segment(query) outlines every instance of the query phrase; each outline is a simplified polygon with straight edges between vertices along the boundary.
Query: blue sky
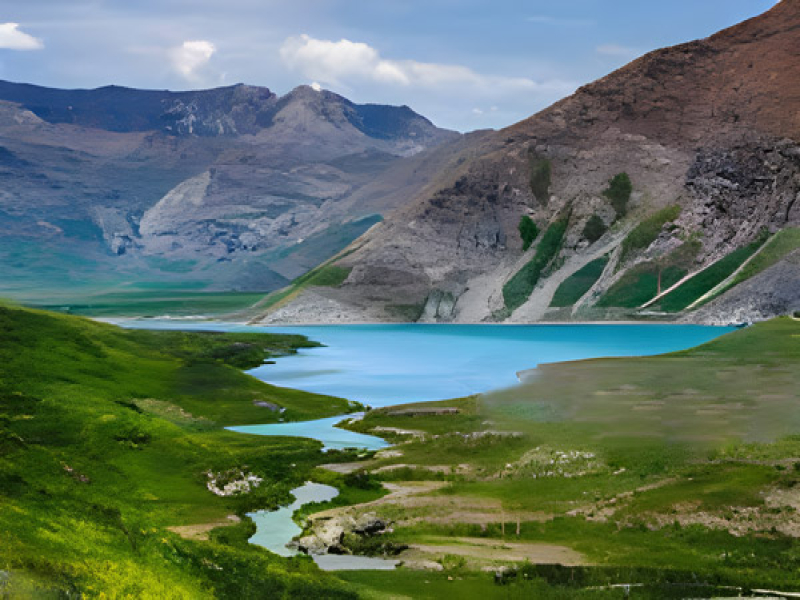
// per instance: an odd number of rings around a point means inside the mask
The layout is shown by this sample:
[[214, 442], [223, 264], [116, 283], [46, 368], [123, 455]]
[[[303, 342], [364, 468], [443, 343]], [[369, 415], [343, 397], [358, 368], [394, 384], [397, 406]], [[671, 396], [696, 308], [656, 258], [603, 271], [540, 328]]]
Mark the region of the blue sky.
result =
[[771, 8], [776, 0], [559, 0], [293, 0], [4, 0], [0, 6], [0, 79], [71, 88], [115, 84], [146, 88], [195, 89], [243, 82], [268, 87], [280, 95], [301, 84], [315, 84], [359, 102], [406, 104], [443, 126], [463, 131], [510, 125], [650, 50], [706, 36]]

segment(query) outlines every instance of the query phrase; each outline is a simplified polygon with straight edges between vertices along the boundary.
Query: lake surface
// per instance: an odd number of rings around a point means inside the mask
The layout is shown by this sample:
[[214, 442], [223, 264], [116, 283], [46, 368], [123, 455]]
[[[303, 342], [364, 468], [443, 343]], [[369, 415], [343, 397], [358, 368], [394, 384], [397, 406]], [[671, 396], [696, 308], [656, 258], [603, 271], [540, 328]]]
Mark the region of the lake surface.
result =
[[275, 362], [250, 370], [251, 374], [272, 384], [342, 397], [375, 407], [414, 402], [449, 399], [509, 387], [518, 383], [517, 373], [545, 363], [602, 357], [651, 355], [685, 349], [711, 340], [735, 328], [688, 325], [412, 325], [356, 325], [256, 327], [226, 323], [144, 319], [115, 321], [126, 326], [160, 329], [182, 329], [236, 331], [258, 331], [301, 334], [321, 343], [326, 347], [300, 350], [298, 354], [279, 358]]

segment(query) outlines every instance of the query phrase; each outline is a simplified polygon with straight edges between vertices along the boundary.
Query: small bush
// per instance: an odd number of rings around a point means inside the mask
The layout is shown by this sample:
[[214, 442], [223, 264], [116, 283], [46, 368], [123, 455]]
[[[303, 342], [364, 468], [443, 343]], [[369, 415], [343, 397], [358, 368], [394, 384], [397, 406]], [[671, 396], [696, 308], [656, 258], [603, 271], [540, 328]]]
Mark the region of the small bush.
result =
[[609, 181], [609, 187], [602, 193], [609, 199], [619, 218], [623, 217], [627, 211], [627, 205], [633, 189], [631, 181], [627, 173], [622, 172], [616, 175]]
[[520, 220], [518, 227], [523, 244], [523, 251], [527, 251], [533, 242], [539, 234], [539, 230], [534, 221], [528, 215], [523, 215]]
[[622, 247], [622, 255], [620, 260], [623, 261], [630, 253], [647, 248], [655, 241], [665, 224], [676, 219], [679, 216], [681, 209], [679, 205], [673, 205], [663, 209], [644, 220], [631, 231], [623, 242]]
[[530, 181], [530, 187], [532, 192], [537, 200], [542, 203], [547, 203], [549, 196], [549, 189], [551, 182], [551, 164], [549, 160], [545, 159], [537, 159], [531, 156], [530, 161], [531, 170]]
[[607, 230], [607, 228], [603, 220], [597, 215], [592, 215], [585, 224], [583, 231], [583, 237], [592, 243], [593, 243], [600, 239]]

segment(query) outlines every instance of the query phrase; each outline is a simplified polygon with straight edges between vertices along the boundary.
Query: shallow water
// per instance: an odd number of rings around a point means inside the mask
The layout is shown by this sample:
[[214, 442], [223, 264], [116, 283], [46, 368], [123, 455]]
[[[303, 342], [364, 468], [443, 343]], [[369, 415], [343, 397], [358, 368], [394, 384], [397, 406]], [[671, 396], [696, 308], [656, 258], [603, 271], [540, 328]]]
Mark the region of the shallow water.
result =
[[291, 540], [302, 532], [301, 528], [292, 520], [293, 513], [304, 505], [313, 502], [326, 502], [336, 497], [339, 493], [337, 489], [331, 486], [310, 482], [308, 482], [302, 486], [294, 489], [292, 493], [296, 499], [291, 505], [272, 511], [262, 510], [247, 514], [255, 522], [257, 529], [256, 533], [249, 539], [250, 543], [263, 547], [277, 554], [287, 557], [295, 555], [299, 553], [286, 547]]
[[[304, 505], [313, 502], [326, 502], [338, 496], [338, 490], [331, 486], [310, 482], [294, 489], [292, 493], [296, 499], [292, 504], [274, 511], [258, 511], [247, 514], [256, 524], [257, 532], [249, 539], [250, 543], [263, 547], [281, 556], [288, 557], [300, 554], [298, 551], [285, 547], [291, 540], [303, 531], [292, 519], [293, 513]], [[327, 555], [312, 555], [313, 559], [322, 570], [392, 570], [399, 562], [369, 557], [325, 554]]]
[[[339, 416], [311, 421], [227, 427], [229, 430], [241, 433], [272, 436], [291, 436], [312, 438], [322, 442], [324, 451], [333, 449], [356, 448], [368, 450], [378, 450], [389, 445], [379, 437], [348, 431], [334, 426], [343, 421], [345, 417]], [[348, 415], [348, 418], [359, 418], [361, 414]]]

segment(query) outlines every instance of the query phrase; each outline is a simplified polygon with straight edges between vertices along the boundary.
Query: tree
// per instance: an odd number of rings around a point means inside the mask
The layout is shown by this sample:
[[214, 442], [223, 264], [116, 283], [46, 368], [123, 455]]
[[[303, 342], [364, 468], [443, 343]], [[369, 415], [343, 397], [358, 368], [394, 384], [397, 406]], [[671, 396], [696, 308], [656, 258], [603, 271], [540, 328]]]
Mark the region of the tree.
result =
[[607, 228], [603, 220], [597, 215], [592, 215], [587, 221], [583, 230], [583, 237], [587, 239], [589, 242], [593, 243], [602, 237], [602, 235], [606, 232]]
[[527, 251], [538, 235], [539, 230], [534, 221], [528, 215], [523, 215], [520, 220], [518, 227], [523, 244], [523, 251]]
[[631, 181], [627, 173], [622, 172], [616, 175], [609, 181], [609, 187], [602, 193], [609, 199], [619, 218], [623, 217], [627, 211], [627, 205], [633, 189]]

